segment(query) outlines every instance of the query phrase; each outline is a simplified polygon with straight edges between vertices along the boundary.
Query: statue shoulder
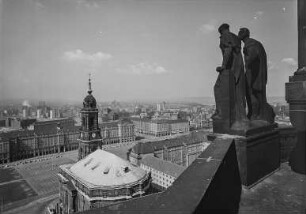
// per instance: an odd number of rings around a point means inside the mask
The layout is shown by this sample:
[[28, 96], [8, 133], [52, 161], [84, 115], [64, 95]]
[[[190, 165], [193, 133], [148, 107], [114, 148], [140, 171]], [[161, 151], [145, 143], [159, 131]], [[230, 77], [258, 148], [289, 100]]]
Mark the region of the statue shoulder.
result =
[[245, 43], [244, 48], [247, 49], [249, 51], [259, 52], [257, 53], [259, 54], [265, 54], [265, 50], [261, 42], [257, 41], [258, 40], [252, 39], [251, 38]]
[[222, 34], [220, 37], [220, 43], [226, 46], [235, 46], [235, 37], [234, 37], [235, 35], [231, 33], [225, 33], [227, 34]]
[[250, 48], [256, 46], [262, 46], [262, 44], [258, 41], [254, 39], [250, 38], [245, 42], [245, 48]]

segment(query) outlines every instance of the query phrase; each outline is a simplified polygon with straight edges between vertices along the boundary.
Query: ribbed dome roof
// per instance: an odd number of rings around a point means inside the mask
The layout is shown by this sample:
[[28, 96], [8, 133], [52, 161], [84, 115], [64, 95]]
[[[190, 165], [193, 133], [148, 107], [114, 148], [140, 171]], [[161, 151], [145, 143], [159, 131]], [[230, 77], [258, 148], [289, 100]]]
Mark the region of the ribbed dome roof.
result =
[[137, 182], [142, 179], [147, 175], [146, 171], [138, 167], [133, 166], [132, 164], [125, 160], [109, 152], [99, 149], [83, 159], [74, 164], [70, 169], [73, 174], [84, 182], [90, 185], [99, 186], [111, 187], [112, 186], [119, 186], [131, 184]]
[[91, 83], [90, 75], [89, 74], [88, 87], [88, 95], [84, 98], [83, 105], [84, 108], [96, 108], [96, 100], [93, 96], [92, 94]]
[[84, 99], [83, 103], [83, 107], [86, 108], [96, 108], [96, 100], [93, 96], [92, 94], [88, 94]]

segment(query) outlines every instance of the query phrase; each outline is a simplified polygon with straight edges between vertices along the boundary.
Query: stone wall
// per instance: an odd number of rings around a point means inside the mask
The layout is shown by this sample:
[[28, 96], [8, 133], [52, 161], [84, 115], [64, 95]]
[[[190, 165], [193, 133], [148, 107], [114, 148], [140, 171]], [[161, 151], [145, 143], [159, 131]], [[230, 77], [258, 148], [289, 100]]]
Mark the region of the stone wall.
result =
[[289, 159], [290, 154], [294, 148], [296, 144], [297, 138], [297, 131], [291, 126], [283, 126], [278, 128], [280, 137], [280, 147], [281, 163], [287, 162]]

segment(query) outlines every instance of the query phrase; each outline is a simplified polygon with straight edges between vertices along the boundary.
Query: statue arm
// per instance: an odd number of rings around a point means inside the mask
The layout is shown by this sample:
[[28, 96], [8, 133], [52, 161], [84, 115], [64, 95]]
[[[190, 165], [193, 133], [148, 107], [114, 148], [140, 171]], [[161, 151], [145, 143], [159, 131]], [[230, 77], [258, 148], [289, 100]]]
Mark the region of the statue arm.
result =
[[224, 35], [220, 37], [220, 43], [219, 47], [221, 48], [223, 58], [222, 62], [222, 66], [217, 67], [217, 69], [215, 69], [219, 72], [223, 71], [226, 67], [230, 58], [232, 51], [232, 47], [230, 39], [227, 35]]
[[224, 34], [223, 36], [222, 34], [220, 41], [223, 51], [223, 56], [222, 67], [224, 70], [227, 66], [231, 58], [232, 54], [235, 44], [233, 37], [232, 38], [231, 34]]
[[232, 51], [232, 47], [229, 45], [224, 48], [223, 58], [222, 67], [225, 68], [226, 68], [226, 64], [227, 65], [231, 55]]

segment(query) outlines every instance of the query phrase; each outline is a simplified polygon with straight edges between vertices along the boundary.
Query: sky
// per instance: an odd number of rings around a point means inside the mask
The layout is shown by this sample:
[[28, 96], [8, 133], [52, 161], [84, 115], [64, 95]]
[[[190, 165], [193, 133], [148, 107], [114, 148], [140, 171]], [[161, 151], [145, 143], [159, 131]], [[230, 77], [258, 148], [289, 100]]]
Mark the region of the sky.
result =
[[267, 96], [285, 96], [285, 83], [297, 68], [297, 18], [296, 0], [154, 0], [4, 0], [0, 1], [0, 101], [6, 99], [71, 100], [81, 100], [86, 96], [88, 76], [91, 72], [93, 94], [98, 101], [141, 99], [158, 99], [193, 97], [213, 97], [213, 87], [217, 78], [215, 68], [221, 64], [222, 58], [219, 43], [218, 25], [228, 23], [232, 32], [237, 33], [240, 27], [249, 27], [252, 37], [263, 43], [268, 56], [268, 73]]

